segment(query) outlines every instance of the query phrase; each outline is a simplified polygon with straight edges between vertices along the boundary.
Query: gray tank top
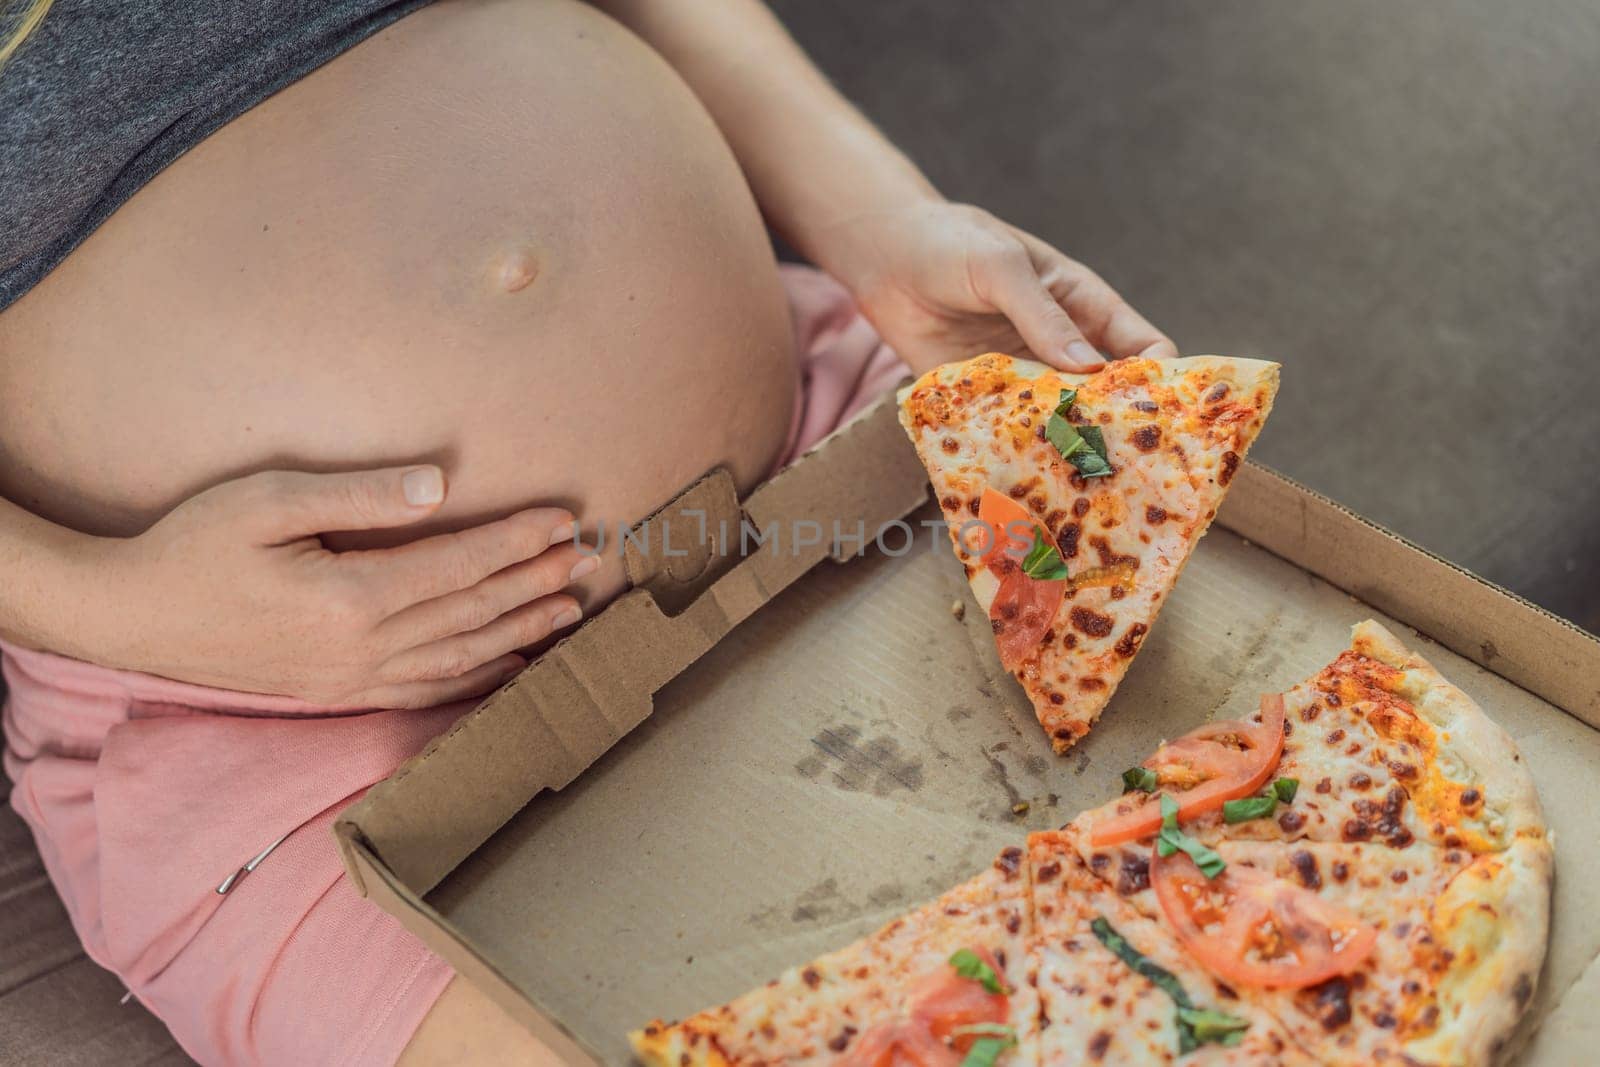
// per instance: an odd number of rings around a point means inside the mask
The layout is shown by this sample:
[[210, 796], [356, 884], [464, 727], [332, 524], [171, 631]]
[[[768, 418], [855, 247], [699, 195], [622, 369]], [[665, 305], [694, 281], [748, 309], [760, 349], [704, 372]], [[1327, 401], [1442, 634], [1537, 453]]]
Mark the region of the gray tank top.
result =
[[0, 311], [33, 287], [130, 196], [186, 150], [257, 103], [429, 0], [57, 0], [44, 19], [0, 72]]

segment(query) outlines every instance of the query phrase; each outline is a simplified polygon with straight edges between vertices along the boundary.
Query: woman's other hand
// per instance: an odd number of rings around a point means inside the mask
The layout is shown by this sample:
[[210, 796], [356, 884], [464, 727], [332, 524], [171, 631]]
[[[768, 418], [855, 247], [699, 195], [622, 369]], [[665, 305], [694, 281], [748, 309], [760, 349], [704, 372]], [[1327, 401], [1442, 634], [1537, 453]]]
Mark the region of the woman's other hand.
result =
[[323, 547], [319, 533], [404, 527], [436, 513], [447, 489], [439, 467], [423, 466], [344, 474], [262, 473], [224, 483], [188, 500], [138, 537], [94, 540], [81, 572], [95, 587], [81, 602], [103, 605], [93, 619], [79, 619], [69, 642], [51, 646], [105, 664], [236, 690], [293, 696], [326, 705], [415, 709], [486, 693], [526, 664], [517, 652], [579, 619], [579, 602], [559, 590], [596, 568], [599, 559], [578, 550], [573, 515], [556, 508], [530, 509], [497, 521], [387, 549], [333, 552]]
[[946, 362], [992, 350], [1033, 357], [1061, 370], [1087, 372], [1103, 366], [1102, 353], [1114, 359], [1138, 356], [1162, 358], [1177, 356], [1175, 344], [1147, 321], [1094, 272], [1038, 238], [998, 220], [979, 208], [924, 198], [911, 205], [867, 213], [832, 226], [826, 239], [828, 268], [843, 280], [884, 339], [919, 373]]

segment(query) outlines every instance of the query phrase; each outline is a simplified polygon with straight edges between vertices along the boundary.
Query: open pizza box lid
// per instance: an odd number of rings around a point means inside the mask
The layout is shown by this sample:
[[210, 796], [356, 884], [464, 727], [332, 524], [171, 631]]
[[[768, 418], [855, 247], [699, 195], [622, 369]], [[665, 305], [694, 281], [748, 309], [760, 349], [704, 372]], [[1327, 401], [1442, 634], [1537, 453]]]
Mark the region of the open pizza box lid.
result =
[[1317, 671], [1346, 647], [1353, 622], [1376, 617], [1468, 693], [1513, 735], [1534, 773], [1557, 846], [1555, 901], [1547, 966], [1515, 1043], [1522, 1063], [1592, 1063], [1600, 1015], [1587, 1008], [1600, 988], [1600, 852], [1587, 846], [1590, 816], [1600, 803], [1600, 640], [1433, 556], [1265, 468], [1246, 464], [1098, 727], [1065, 757], [1055, 757], [1023, 694], [999, 664], [986, 620], [970, 601], [936, 507], [923, 507], [928, 482], [887, 398], [740, 502], [721, 471], [697, 481], [625, 543], [634, 587], [342, 814], [335, 831], [352, 881], [571, 1063], [629, 1063], [625, 1033], [654, 1017], [678, 1018], [741, 994], [790, 966], [844, 945], [974, 874], [1029, 831], [1054, 827], [1119, 790], [1121, 770], [1207, 718], [1247, 715], [1263, 692], [1283, 690]]

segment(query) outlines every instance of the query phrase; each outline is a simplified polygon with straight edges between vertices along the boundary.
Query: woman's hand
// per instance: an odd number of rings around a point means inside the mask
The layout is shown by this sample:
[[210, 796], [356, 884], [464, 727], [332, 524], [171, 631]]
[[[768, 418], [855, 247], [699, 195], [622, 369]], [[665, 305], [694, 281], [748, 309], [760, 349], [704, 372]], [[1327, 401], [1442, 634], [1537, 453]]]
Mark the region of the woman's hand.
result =
[[1103, 365], [1102, 352], [1112, 358], [1177, 356], [1175, 344], [1134, 310], [1099, 276], [1038, 238], [1006, 224], [979, 209], [929, 197], [907, 206], [870, 212], [831, 226], [821, 244], [825, 247], [824, 266], [845, 283], [882, 337], [919, 373], [946, 362], [992, 351], [1031, 356], [1064, 371], [1092, 371]]
[[575, 547], [573, 515], [556, 508], [531, 509], [485, 525], [388, 549], [334, 553], [322, 546], [319, 533], [400, 527], [435, 514], [445, 496], [445, 481], [438, 467], [424, 466], [347, 474], [261, 473], [218, 486], [190, 499], [137, 538], [93, 540], [80, 574], [95, 585], [77, 600], [97, 607], [71, 627], [71, 646], [55, 640], [51, 647], [95, 662], [238, 690], [294, 696], [320, 704], [372, 707], [422, 707], [483, 694], [526, 665], [517, 651], [578, 620], [579, 603], [559, 590], [596, 568], [599, 558]]

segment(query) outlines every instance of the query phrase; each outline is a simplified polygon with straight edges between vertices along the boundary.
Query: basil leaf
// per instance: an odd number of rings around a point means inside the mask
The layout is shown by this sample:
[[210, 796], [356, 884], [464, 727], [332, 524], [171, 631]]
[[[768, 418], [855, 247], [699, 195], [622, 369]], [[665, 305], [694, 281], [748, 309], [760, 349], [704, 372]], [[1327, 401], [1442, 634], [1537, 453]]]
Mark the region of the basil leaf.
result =
[[1180, 830], [1177, 824], [1178, 803], [1166, 794], [1162, 794], [1160, 803], [1163, 817], [1163, 824], [1157, 838], [1156, 847], [1160, 856], [1167, 857], [1178, 851], [1183, 851], [1189, 855], [1207, 878], [1215, 878], [1225, 867], [1225, 861], [1212, 849]]
[[1196, 1046], [1209, 1043], [1214, 1043], [1229, 1047], [1239, 1044], [1250, 1024], [1247, 1020], [1214, 1010], [1193, 1008], [1178, 1008], [1177, 1017], [1181, 1028], [1186, 1028], [1193, 1036]]
[[1076, 399], [1076, 390], [1062, 390], [1058, 404], [1046, 424], [1045, 437], [1078, 471], [1083, 477], [1099, 477], [1113, 474], [1101, 429], [1094, 425], [1075, 426], [1068, 419], [1068, 414]]
[[995, 971], [975, 952], [970, 949], [963, 948], [954, 953], [948, 961], [955, 969], [959, 977], [979, 981], [987, 992], [994, 994], [1003, 994], [1007, 992]]
[[1091, 930], [1101, 943], [1134, 971], [1157, 986], [1174, 1001], [1180, 1055], [1186, 1054], [1207, 1043], [1215, 1043], [1229, 1047], [1239, 1044], [1249, 1022], [1217, 1011], [1197, 1008], [1176, 976], [1157, 965], [1135, 949], [1100, 915], [1091, 921]]
[[1078, 433], [1088, 446], [1103, 460], [1108, 461], [1108, 455], [1101, 427], [1097, 425], [1085, 425], [1077, 428]]
[[1287, 804], [1293, 801], [1298, 789], [1298, 779], [1282, 777], [1274, 781], [1267, 795], [1242, 798], [1226, 801], [1222, 809], [1224, 821], [1231, 824], [1271, 816], [1279, 802]]
[[1178, 978], [1140, 953], [1102, 917], [1098, 916], [1091, 922], [1091, 930], [1101, 943], [1135, 972], [1150, 981], [1165, 992], [1179, 1007], [1192, 1008], [1193, 1004]]
[[1181, 806], [1168, 794], [1162, 794], [1159, 799], [1159, 805], [1162, 818], [1162, 829], [1177, 829], [1177, 816]]
[[1047, 420], [1045, 429], [1046, 439], [1057, 448], [1063, 457], [1072, 460], [1076, 453], [1089, 447], [1076, 429], [1059, 410]]
[[993, 1067], [1001, 1054], [1018, 1043], [1016, 1037], [1013, 1035], [1005, 1038], [993, 1037], [983, 1037], [974, 1042], [961, 1062], [961, 1067]]
[[1033, 543], [1021, 564], [1023, 573], [1030, 577], [1040, 580], [1062, 580], [1068, 578], [1068, 569], [1061, 557], [1058, 548], [1046, 538], [1039, 529], [1035, 527]]
[[1272, 795], [1267, 796], [1254, 796], [1226, 801], [1222, 809], [1224, 821], [1229, 824], [1233, 824], [1270, 816], [1274, 812], [1278, 799]]
[[1109, 462], [1108, 455], [1101, 428], [1092, 424], [1074, 428], [1087, 448], [1074, 453], [1069, 459], [1084, 478], [1107, 476], [1114, 472]]
[[1016, 1035], [1014, 1027], [1002, 1023], [980, 1022], [957, 1026], [950, 1031], [952, 1037], [975, 1035], [1009, 1039], [1015, 1043]]
[[1122, 777], [1125, 793], [1136, 790], [1146, 793], [1153, 793], [1157, 791], [1159, 784], [1157, 773], [1152, 769], [1140, 767], [1133, 767], [1123, 772]]

